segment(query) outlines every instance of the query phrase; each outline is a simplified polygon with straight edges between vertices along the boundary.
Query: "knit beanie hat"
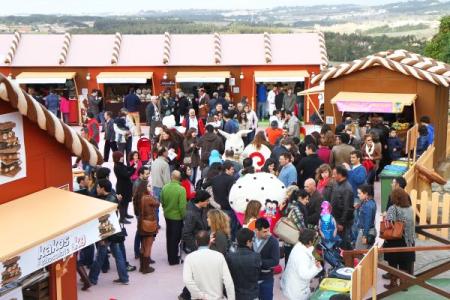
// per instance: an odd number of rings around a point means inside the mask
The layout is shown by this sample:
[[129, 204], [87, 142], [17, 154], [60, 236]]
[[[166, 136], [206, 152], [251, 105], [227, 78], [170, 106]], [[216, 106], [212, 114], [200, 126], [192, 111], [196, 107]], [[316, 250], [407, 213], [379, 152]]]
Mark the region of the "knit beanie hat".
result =
[[211, 196], [207, 191], [203, 190], [200, 190], [196, 192], [196, 195], [193, 201], [196, 203], [202, 202], [210, 198]]
[[222, 165], [222, 158], [220, 157], [220, 153], [216, 150], [212, 150], [210, 155], [209, 158], [209, 166], [210, 166], [214, 163], [221, 163]]

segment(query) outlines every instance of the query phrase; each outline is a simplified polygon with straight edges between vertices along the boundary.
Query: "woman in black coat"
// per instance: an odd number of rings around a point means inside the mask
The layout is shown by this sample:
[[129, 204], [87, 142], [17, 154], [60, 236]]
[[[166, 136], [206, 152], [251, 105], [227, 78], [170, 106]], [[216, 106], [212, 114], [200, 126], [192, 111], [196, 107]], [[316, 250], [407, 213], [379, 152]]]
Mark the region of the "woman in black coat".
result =
[[[119, 203], [120, 222], [126, 224], [131, 223], [126, 218], [132, 218], [132, 216], [128, 214], [128, 206], [132, 199], [132, 184], [131, 177], [135, 171], [135, 167], [129, 167], [124, 164], [124, 158], [123, 153], [119, 151], [115, 151], [113, 154], [114, 168], [114, 172], [117, 179], [116, 188], [116, 194], [123, 196]], [[137, 166], [137, 164], [134, 165]]]

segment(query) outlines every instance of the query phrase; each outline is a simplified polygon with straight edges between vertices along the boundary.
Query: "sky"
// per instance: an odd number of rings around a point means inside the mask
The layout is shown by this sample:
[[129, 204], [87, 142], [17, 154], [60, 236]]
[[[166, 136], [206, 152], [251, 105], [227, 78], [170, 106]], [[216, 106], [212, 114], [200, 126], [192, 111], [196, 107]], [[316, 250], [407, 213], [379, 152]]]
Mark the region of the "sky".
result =
[[0, 15], [45, 14], [97, 14], [101, 13], [124, 14], [134, 13], [143, 10], [161, 10], [184, 9], [198, 9], [202, 8], [207, 9], [247, 9], [264, 8], [278, 6], [295, 6], [308, 5], [329, 4], [331, 5], [348, 3], [369, 5], [391, 3], [400, 1], [390, 0], [365, 0], [361, 1], [349, 0], [316, 0], [312, 1], [308, 0], [219, 0], [148, 0], [0, 0], [1, 6]]

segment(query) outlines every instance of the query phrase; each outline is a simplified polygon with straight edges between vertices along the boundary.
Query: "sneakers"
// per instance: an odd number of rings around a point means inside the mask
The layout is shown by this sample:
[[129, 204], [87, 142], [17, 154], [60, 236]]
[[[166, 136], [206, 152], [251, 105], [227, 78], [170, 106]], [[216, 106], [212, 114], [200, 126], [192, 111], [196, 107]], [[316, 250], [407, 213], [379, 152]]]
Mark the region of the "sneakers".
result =
[[132, 219], [135, 218], [131, 215], [128, 215], [128, 214], [124, 217], [127, 219]]
[[128, 265], [127, 266], [127, 271], [130, 272], [135, 271], [137, 269], [136, 266]]
[[119, 279], [115, 279], [114, 281], [113, 279], [113, 283], [115, 283], [125, 285], [129, 285], [129, 281], [123, 281]]
[[126, 218], [119, 220], [119, 223], [126, 224], [131, 224], [130, 220], [129, 222]]

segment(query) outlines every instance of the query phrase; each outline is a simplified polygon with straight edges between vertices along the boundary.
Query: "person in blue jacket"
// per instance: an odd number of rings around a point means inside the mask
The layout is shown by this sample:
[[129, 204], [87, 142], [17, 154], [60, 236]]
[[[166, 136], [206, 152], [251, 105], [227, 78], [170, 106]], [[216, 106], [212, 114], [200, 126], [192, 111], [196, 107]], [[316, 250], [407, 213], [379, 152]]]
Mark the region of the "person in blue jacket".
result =
[[351, 166], [346, 163], [344, 163], [344, 167], [348, 170], [348, 180], [351, 186], [352, 186], [353, 192], [356, 198], [358, 187], [366, 182], [367, 177], [367, 173], [365, 168], [364, 167], [361, 163], [362, 158], [362, 154], [360, 150], [355, 150], [350, 153], [350, 158]]
[[388, 150], [391, 161], [393, 161], [397, 160], [401, 157], [401, 153], [403, 146], [403, 144], [397, 135], [396, 130], [393, 128], [390, 129], [389, 137], [387, 141], [388, 146]]
[[355, 249], [369, 249], [374, 242], [376, 236], [375, 225], [375, 217], [377, 209], [375, 200], [374, 199], [374, 190], [372, 185], [365, 184], [358, 187], [358, 196], [361, 200], [361, 204], [358, 221], [358, 233], [355, 245]]
[[259, 83], [257, 86], [257, 98], [258, 102], [257, 111], [259, 120], [262, 120], [265, 116], [266, 118], [267, 106], [266, 108], [267, 98], [267, 88], [263, 83]]
[[434, 141], [434, 127], [431, 123], [430, 117], [426, 116], [422, 116], [420, 119], [420, 121], [421, 125], [425, 125], [428, 131], [427, 137], [428, 141], [428, 144], [431, 145]]
[[419, 134], [419, 136], [417, 140], [417, 147], [416, 154], [419, 156], [423, 154], [427, 149], [430, 144], [429, 141], [429, 134], [428, 129], [426, 125], [421, 125], [418, 130]]

